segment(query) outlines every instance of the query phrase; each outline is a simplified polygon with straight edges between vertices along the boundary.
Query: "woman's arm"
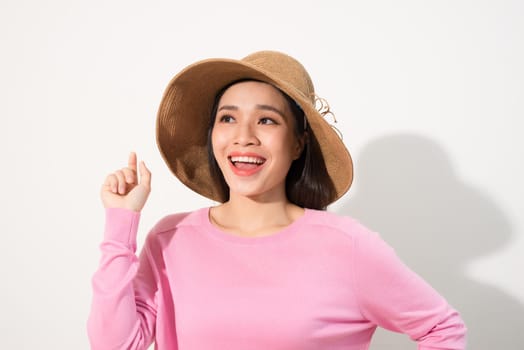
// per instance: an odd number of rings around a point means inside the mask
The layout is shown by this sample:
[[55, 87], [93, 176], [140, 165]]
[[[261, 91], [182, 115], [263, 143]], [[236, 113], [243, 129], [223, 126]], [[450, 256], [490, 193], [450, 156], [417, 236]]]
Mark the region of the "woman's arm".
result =
[[149, 258], [147, 242], [139, 260], [136, 255], [136, 241], [140, 212], [144, 206], [150, 192], [151, 174], [143, 162], [140, 163], [140, 182], [137, 173], [137, 158], [135, 153], [130, 153], [127, 166], [108, 175], [101, 189], [101, 198], [106, 210], [106, 221], [104, 239], [100, 247], [102, 254], [99, 267], [92, 279], [93, 293], [92, 306], [88, 321], [88, 333], [92, 349], [145, 349], [153, 341], [156, 316], [156, 308], [155, 297], [158, 286]]
[[444, 298], [440, 295], [427, 283], [400, 261], [393, 249], [384, 242], [377, 234], [368, 233], [359, 236], [355, 242], [354, 269], [356, 292], [363, 315], [379, 326], [390, 330], [407, 334], [418, 343], [418, 350], [464, 350], [466, 345], [466, 328], [458, 312], [451, 307]]
[[156, 316], [156, 307], [155, 298], [157, 287], [156, 279], [147, 255], [147, 244], [143, 250], [139, 260], [135, 254], [136, 248], [136, 236], [140, 214], [131, 210], [116, 208], [107, 208], [106, 213], [106, 225], [104, 239], [100, 246], [102, 254], [99, 267], [92, 279], [93, 294], [91, 310], [88, 321], [88, 333], [92, 349], [146, 349], [151, 343], [154, 337], [154, 331]]

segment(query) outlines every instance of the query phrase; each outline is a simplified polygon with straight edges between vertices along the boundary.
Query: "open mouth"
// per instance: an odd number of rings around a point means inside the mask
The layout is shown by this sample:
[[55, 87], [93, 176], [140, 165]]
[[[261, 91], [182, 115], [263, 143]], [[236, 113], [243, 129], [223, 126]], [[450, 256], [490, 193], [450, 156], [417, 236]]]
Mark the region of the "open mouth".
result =
[[240, 170], [250, 170], [255, 169], [262, 165], [266, 160], [267, 159], [261, 157], [247, 156], [232, 156], [228, 157], [230, 161], [234, 167]]

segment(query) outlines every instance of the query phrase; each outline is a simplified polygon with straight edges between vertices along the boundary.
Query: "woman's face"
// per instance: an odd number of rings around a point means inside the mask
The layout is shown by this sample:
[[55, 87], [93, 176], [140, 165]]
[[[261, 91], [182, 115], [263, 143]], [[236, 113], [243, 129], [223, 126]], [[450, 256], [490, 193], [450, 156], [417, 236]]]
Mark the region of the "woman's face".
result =
[[230, 197], [238, 195], [263, 200], [285, 199], [285, 179], [291, 164], [299, 156], [302, 149], [302, 142], [298, 140], [294, 132], [294, 118], [287, 101], [280, 91], [268, 84], [260, 82], [248, 81], [234, 84], [226, 90], [219, 101], [214, 125], [211, 136], [212, 147], [214, 155], [219, 166], [230, 189]]

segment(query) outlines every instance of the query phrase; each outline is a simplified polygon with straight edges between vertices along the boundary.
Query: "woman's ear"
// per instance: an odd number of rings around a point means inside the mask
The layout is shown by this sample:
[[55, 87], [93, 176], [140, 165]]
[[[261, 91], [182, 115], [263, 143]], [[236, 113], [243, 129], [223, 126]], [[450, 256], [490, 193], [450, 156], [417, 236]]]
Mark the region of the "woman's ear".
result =
[[297, 137], [294, 156], [293, 158], [294, 160], [298, 159], [301, 155], [305, 147], [305, 146], [308, 142], [309, 136], [307, 131], [306, 131], [299, 137]]

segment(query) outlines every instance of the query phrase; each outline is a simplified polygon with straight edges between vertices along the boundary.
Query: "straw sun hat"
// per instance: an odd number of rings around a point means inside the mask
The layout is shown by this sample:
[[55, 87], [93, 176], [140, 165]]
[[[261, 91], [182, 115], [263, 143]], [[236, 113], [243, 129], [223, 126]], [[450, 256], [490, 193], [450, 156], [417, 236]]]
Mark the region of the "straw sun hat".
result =
[[208, 164], [207, 143], [207, 131], [213, 103], [218, 92], [227, 85], [235, 81], [245, 79], [253, 79], [271, 84], [290, 96], [303, 110], [306, 116], [308, 125], [318, 140], [328, 173], [335, 186], [337, 200], [350, 188], [353, 176], [352, 162], [350, 154], [338, 134], [315, 106], [316, 98], [312, 81], [306, 70], [297, 60], [283, 53], [272, 51], [259, 51], [240, 60], [228, 59], [208, 59], [197, 62], [185, 68], [171, 80], [165, 91], [159, 107], [156, 130], [157, 134], [157, 144], [164, 159], [170, 169], [180, 181], [197, 193], [216, 201], [221, 201], [219, 191], [215, 187]]

